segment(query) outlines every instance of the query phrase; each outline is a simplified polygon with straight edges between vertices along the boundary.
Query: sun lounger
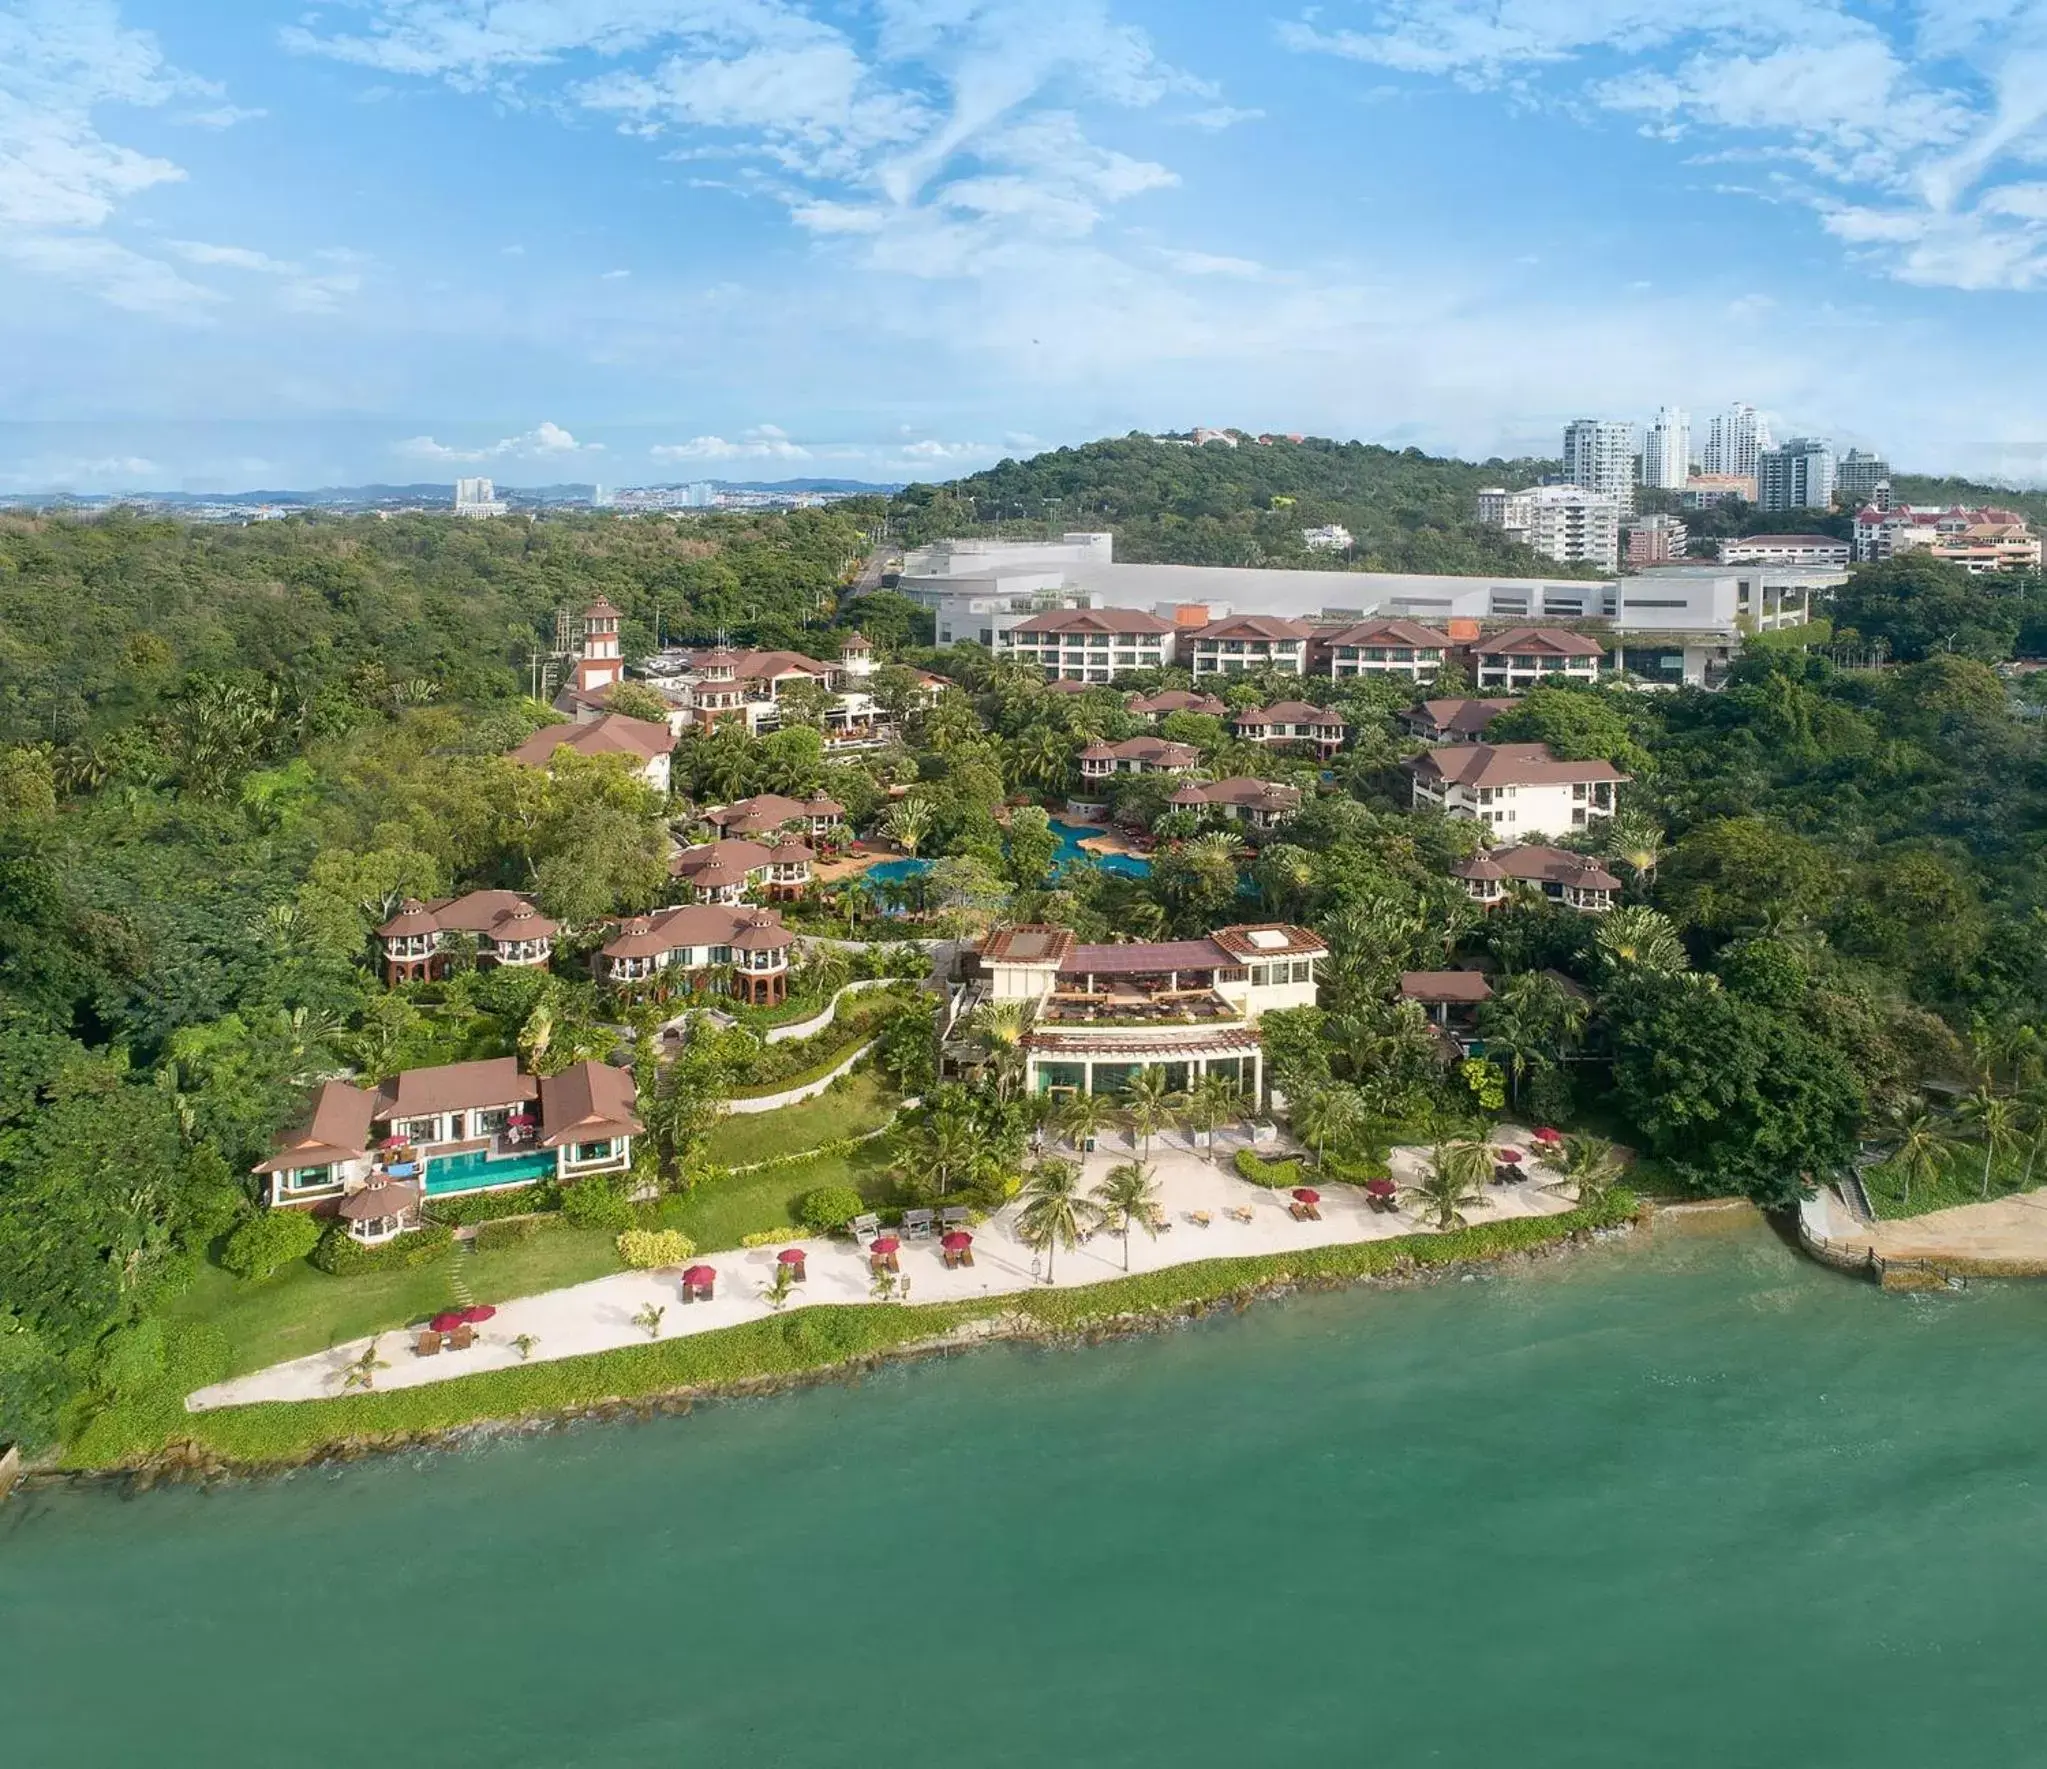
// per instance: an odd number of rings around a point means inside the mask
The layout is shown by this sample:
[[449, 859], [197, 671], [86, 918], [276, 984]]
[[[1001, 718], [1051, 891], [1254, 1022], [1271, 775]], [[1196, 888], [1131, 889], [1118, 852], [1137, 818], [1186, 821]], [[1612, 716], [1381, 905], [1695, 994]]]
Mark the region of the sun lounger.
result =
[[1297, 1221], [1305, 1221], [1310, 1220], [1311, 1212], [1309, 1207], [1297, 1201], [1289, 1205], [1290, 1214]]
[[959, 1257], [959, 1263], [965, 1267], [972, 1267], [975, 1263], [972, 1247], [961, 1250]]
[[418, 1336], [415, 1348], [417, 1356], [429, 1356], [438, 1354], [442, 1348], [441, 1335], [431, 1330], [422, 1330]]
[[450, 1332], [447, 1336], [447, 1349], [455, 1351], [467, 1350], [472, 1347], [476, 1337], [474, 1328], [467, 1323]]

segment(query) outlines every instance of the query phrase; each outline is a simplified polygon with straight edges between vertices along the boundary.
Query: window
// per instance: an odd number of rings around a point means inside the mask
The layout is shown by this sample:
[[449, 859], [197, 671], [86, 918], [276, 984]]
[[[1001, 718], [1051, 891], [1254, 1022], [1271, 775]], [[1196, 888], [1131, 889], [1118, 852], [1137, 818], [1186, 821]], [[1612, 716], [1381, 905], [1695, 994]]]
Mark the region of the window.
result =
[[1306, 983], [1312, 981], [1312, 961], [1303, 959], [1291, 961], [1291, 980], [1295, 983]]
[[284, 1190], [288, 1192], [319, 1189], [336, 1183], [331, 1165], [305, 1169], [288, 1171], [284, 1175]]
[[610, 1139], [577, 1144], [574, 1148], [573, 1159], [578, 1164], [608, 1159], [612, 1155], [613, 1145]]

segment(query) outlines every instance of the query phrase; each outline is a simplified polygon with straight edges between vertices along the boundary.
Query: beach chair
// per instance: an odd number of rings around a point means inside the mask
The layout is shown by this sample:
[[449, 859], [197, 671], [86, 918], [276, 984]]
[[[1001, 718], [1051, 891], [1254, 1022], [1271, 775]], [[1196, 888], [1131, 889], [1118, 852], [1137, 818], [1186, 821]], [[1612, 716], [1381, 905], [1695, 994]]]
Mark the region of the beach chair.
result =
[[475, 1342], [476, 1335], [474, 1327], [465, 1323], [448, 1334], [447, 1339], [448, 1350], [461, 1351], [471, 1348]]
[[1314, 1215], [1313, 1207], [1309, 1206], [1298, 1201], [1292, 1201], [1288, 1207], [1291, 1215], [1297, 1221], [1304, 1222], [1312, 1219]]
[[942, 1262], [945, 1269], [949, 1270], [954, 1269], [958, 1262], [959, 1256], [954, 1250], [947, 1248], [941, 1248]]
[[438, 1354], [441, 1349], [441, 1335], [431, 1330], [422, 1330], [418, 1336], [415, 1347], [416, 1356], [429, 1356]]
[[962, 1250], [959, 1255], [959, 1262], [961, 1266], [972, 1268], [975, 1262], [972, 1248], [968, 1247]]

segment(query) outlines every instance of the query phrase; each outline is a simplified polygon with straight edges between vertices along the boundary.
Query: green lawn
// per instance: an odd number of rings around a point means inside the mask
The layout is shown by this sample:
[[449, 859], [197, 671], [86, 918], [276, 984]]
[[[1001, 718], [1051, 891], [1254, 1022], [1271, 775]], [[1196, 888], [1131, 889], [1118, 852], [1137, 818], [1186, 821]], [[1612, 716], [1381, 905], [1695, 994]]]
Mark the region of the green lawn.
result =
[[227, 1337], [230, 1374], [239, 1374], [376, 1332], [401, 1328], [455, 1302], [450, 1270], [459, 1270], [477, 1302], [497, 1302], [589, 1280], [620, 1269], [613, 1237], [600, 1231], [575, 1230], [564, 1225], [545, 1230], [522, 1243], [487, 1253], [456, 1254], [420, 1269], [333, 1277], [301, 1261], [265, 1280], [243, 1281], [210, 1264], [165, 1313], [172, 1322], [208, 1322]]
[[[1964, 1145], [1944, 1173], [1911, 1182], [1909, 1202], [1906, 1198], [1907, 1181], [1902, 1171], [1888, 1164], [1862, 1170], [1861, 1177], [1873, 1211], [1880, 1220], [1894, 1220], [1986, 1201], [1982, 1150]], [[1992, 1201], [2026, 1191], [2026, 1164], [2022, 1155], [2013, 1155], [1993, 1165], [1986, 1200]], [[2047, 1163], [2036, 1163], [2032, 1178], [2035, 1184], [2047, 1181]]]
[[707, 1141], [708, 1158], [722, 1167], [766, 1161], [886, 1126], [896, 1109], [897, 1097], [877, 1072], [865, 1069], [850, 1076], [815, 1099], [767, 1113], [725, 1116], [713, 1129]]
[[745, 1235], [783, 1229], [798, 1232], [796, 1208], [805, 1193], [822, 1185], [845, 1184], [855, 1187], [874, 1205], [892, 1201], [882, 1141], [878, 1139], [846, 1155], [829, 1156], [707, 1182], [691, 1192], [663, 1198], [658, 1208], [660, 1226], [679, 1228], [695, 1241], [701, 1253], [737, 1248]]

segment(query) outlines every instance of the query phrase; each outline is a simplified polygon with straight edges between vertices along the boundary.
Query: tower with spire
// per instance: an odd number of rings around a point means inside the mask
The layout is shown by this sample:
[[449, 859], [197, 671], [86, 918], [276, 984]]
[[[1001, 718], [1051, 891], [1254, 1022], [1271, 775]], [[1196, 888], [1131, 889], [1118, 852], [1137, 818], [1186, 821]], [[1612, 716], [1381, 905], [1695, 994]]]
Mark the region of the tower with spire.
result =
[[571, 685], [576, 694], [599, 695], [624, 679], [620, 634], [621, 612], [601, 595], [584, 612], [583, 637]]

